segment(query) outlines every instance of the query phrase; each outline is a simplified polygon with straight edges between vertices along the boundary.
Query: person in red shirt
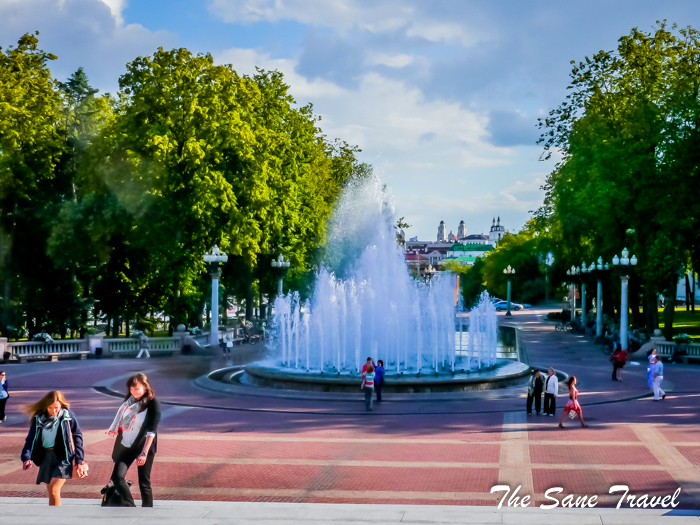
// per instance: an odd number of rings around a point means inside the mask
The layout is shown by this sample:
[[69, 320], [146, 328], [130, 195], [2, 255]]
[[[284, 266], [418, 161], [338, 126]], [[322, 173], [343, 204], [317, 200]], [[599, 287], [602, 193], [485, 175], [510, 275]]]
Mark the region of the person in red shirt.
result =
[[370, 363], [374, 368], [374, 362], [372, 357], [368, 357], [366, 363], [363, 365], [362, 370], [362, 376], [363, 380], [367, 371], [367, 367]]

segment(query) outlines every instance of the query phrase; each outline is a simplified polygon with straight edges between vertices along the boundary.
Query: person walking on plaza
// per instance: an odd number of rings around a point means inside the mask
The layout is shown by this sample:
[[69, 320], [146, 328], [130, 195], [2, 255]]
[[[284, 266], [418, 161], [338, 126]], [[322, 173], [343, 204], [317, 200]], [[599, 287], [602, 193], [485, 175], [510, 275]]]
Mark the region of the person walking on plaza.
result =
[[33, 463], [39, 467], [36, 484], [46, 483], [50, 506], [61, 506], [61, 489], [67, 479], [72, 479], [74, 468], [79, 478], [87, 476], [88, 465], [84, 461], [84, 454], [82, 433], [74, 413], [69, 410], [69, 404], [60, 391], [50, 391], [41, 400], [25, 409], [32, 417], [30, 426], [21, 455], [24, 470], [30, 469]]
[[558, 393], [558, 379], [554, 370], [551, 366], [548, 370], [548, 374], [545, 381], [544, 398], [544, 414], [550, 416], [554, 416], [556, 409], [556, 397]]
[[618, 344], [615, 350], [611, 356], [611, 360], [613, 364], [612, 381], [622, 381], [622, 370], [625, 365], [627, 357], [627, 351], [622, 349]]
[[0, 423], [4, 422], [7, 418], [5, 412], [6, 404], [9, 397], [9, 389], [6, 377], [6, 372], [1, 370], [0, 371]]
[[569, 391], [569, 398], [563, 414], [559, 424], [559, 428], [563, 428], [563, 421], [572, 411], [579, 416], [581, 427], [584, 428], [588, 426], [584, 421], [582, 409], [577, 399], [578, 391], [575, 385], [577, 381], [576, 376], [571, 376], [565, 383], [567, 384]]
[[366, 365], [365, 371], [363, 375], [363, 380], [361, 386], [365, 394], [365, 403], [367, 411], [373, 411], [373, 400], [374, 386], [375, 376], [374, 367], [371, 362]]
[[222, 348], [224, 357], [228, 356], [230, 360], [233, 344], [233, 333], [229, 331], [226, 331], [223, 337]]
[[663, 369], [663, 364], [658, 356], [654, 356], [653, 372], [654, 376], [653, 384], [654, 396], [654, 401], [659, 401], [666, 398], [666, 394], [661, 387], [664, 372]]
[[150, 346], [148, 338], [144, 331], [142, 331], [139, 337], [139, 341], [140, 351], [136, 358], [141, 358], [144, 353], [146, 358], [150, 358], [149, 350]]
[[126, 380], [128, 393], [108, 431], [108, 436], [117, 436], [111, 457], [115, 464], [110, 478], [125, 506], [135, 507], [134, 501], [125, 478], [129, 468], [135, 460], [138, 467], [138, 479], [142, 502], [142, 507], [153, 507], [153, 498], [150, 478], [157, 447], [157, 430], [161, 417], [160, 404], [148, 382], [146, 375], [139, 373]]
[[648, 356], [648, 366], [647, 371], [648, 387], [653, 390], [654, 384], [654, 361], [656, 357], [656, 349], [652, 349]]
[[538, 416], [541, 410], [542, 396], [544, 388], [544, 380], [541, 375], [539, 370], [535, 370], [529, 381], [528, 386], [527, 409], [527, 413], [529, 416], [532, 412], [532, 403], [534, 399], [536, 412]]
[[374, 385], [376, 393], [376, 402], [382, 402], [381, 394], [383, 386], [384, 378], [384, 364], [383, 360], [378, 360], [375, 369], [375, 378]]

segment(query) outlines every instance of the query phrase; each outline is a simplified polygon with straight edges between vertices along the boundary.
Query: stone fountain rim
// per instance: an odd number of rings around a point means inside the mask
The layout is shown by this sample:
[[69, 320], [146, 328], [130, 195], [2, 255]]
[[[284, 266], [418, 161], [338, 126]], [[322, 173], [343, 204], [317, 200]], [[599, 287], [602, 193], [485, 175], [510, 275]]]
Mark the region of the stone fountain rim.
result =
[[[428, 373], [422, 374], [420, 378], [416, 378], [416, 374], [410, 374], [405, 378], [395, 375], [387, 375], [385, 381], [386, 386], [414, 387], [471, 385], [511, 381], [532, 374], [532, 367], [520, 362], [500, 359], [494, 367], [490, 367], [486, 370], [474, 370], [470, 372], [441, 373], [437, 375]], [[281, 381], [300, 384], [312, 384], [332, 386], [350, 386], [358, 387], [359, 376], [355, 375], [351, 376], [330, 374], [324, 377], [319, 373], [295, 372], [286, 370], [274, 369], [270, 366], [261, 366], [259, 361], [243, 366], [246, 374], [268, 381]], [[499, 368], [509, 367], [520, 369], [516, 372], [488, 377], [483, 374], [497, 372]]]

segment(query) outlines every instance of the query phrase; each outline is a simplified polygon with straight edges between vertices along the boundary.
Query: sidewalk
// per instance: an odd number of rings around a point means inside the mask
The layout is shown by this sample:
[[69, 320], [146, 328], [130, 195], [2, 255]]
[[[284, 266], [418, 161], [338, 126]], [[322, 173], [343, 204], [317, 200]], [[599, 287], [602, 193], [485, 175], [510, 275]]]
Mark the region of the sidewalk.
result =
[[668, 523], [675, 525], [700, 525], [699, 513], [694, 511], [610, 509], [557, 509], [545, 510], [538, 508], [498, 508], [466, 506], [367, 505], [333, 504], [194, 502], [180, 501], [158, 502], [153, 509], [129, 508], [101, 508], [96, 500], [66, 499], [63, 507], [51, 508], [46, 505], [46, 501], [23, 498], [0, 498], [0, 521], [14, 525], [37, 524], [91, 524], [104, 519], [117, 519], [124, 524], [172, 525], [174, 519], [180, 524], [222, 525], [237, 524], [282, 525], [304, 523], [371, 525], [394, 524], [410, 525], [473, 524], [534, 524], [543, 525], [569, 523], [580, 525], [647, 525]]
[[[579, 510], [598, 524], [602, 514], [612, 523], [623, 511], [607, 514], [618, 498], [607, 493], [612, 485], [627, 484], [634, 494], [669, 495], [681, 487], [679, 510], [700, 508], [700, 385], [697, 365], [669, 365], [664, 388], [670, 393], [663, 403], [653, 403], [648, 396], [645, 367], [625, 366], [625, 382], [611, 381], [611, 364], [599, 348], [579, 336], [554, 331], [554, 325], [541, 320], [542, 311], [515, 312], [512, 321], [522, 327], [532, 365], [553, 366], [579, 378], [585, 417], [591, 428], [583, 429], [567, 419], [564, 430], [557, 429], [558, 417], [526, 416], [524, 388], [445, 399], [412, 401], [387, 395], [371, 415], [365, 412], [359, 394], [340, 399], [300, 398], [281, 391], [279, 396], [256, 396], [253, 388], [247, 394], [226, 394], [199, 389], [193, 380], [224, 364], [220, 355], [183, 356], [176, 358], [97, 360], [16, 365], [6, 368], [12, 389], [7, 422], [0, 425], [0, 496], [46, 499], [46, 489], [35, 484], [36, 470], [22, 471], [18, 456], [26, 435], [28, 419], [19, 409], [54, 388], [64, 391], [83, 428], [90, 474], [86, 479], [68, 481], [63, 490], [65, 504], [96, 497], [110, 476], [112, 441], [104, 433], [122, 400], [94, 387], [125, 393], [125, 380], [136, 371], [145, 371], [164, 407], [159, 432], [159, 448], [152, 475], [157, 506], [190, 505], [194, 508], [219, 508], [215, 501], [311, 505], [351, 505], [356, 520], [367, 516], [366, 503], [380, 510], [423, 505], [428, 515], [476, 506], [484, 515], [469, 511], [465, 518], [507, 520], [508, 511], [494, 518], [498, 499], [489, 490], [497, 484], [521, 485], [539, 506], [548, 487], [563, 487], [565, 494], [598, 495], [601, 509]], [[660, 511], [645, 509], [642, 516], [658, 517]], [[540, 511], [532, 508], [517, 511], [524, 516]], [[534, 520], [543, 525], [552, 521], [545, 516]], [[565, 400], [558, 400], [559, 416]]]

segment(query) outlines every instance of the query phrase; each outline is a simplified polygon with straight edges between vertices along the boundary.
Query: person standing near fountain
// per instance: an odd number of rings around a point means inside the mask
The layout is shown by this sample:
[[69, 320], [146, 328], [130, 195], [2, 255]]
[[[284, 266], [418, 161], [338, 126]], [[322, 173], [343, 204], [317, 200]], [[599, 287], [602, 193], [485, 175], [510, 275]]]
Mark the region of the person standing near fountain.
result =
[[539, 416], [541, 409], [542, 395], [544, 388], [544, 380], [541, 375], [539, 370], [535, 370], [530, 379], [528, 386], [527, 409], [527, 414], [531, 416], [532, 410], [532, 403], [534, 398], [536, 412]]
[[373, 411], [373, 397], [375, 376], [374, 367], [371, 362], [366, 365], [365, 372], [363, 376], [362, 388], [365, 394], [365, 403], [367, 411]]
[[382, 401], [381, 397], [381, 393], [383, 385], [384, 377], [384, 364], [383, 360], [378, 360], [377, 365], [375, 369], [375, 380], [376, 402], [381, 402]]
[[548, 370], [548, 375], [545, 382], [544, 405], [544, 415], [554, 416], [556, 408], [556, 398], [558, 391], [558, 379], [554, 370], [551, 366]]

